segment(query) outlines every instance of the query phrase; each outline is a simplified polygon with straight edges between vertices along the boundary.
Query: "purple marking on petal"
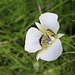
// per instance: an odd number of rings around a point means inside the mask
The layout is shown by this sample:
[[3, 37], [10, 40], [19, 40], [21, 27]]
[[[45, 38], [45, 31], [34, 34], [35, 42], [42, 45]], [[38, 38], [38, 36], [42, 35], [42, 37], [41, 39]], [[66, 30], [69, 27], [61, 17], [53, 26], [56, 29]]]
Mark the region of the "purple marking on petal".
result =
[[42, 35], [39, 40], [40, 45], [43, 47], [41, 43], [41, 42], [43, 35]]
[[55, 34], [52, 30], [48, 29], [47, 29], [47, 31], [52, 31], [50, 32], [54, 33], [55, 36]]

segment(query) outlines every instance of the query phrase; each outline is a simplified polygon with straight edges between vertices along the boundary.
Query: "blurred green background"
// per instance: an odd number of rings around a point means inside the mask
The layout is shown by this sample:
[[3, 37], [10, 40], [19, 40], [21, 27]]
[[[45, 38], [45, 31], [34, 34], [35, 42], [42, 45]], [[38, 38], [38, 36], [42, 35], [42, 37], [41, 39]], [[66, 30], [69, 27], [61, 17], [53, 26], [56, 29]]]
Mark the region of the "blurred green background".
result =
[[[0, 75], [75, 75], [75, 33], [75, 24], [74, 26], [75, 21], [74, 17], [75, 15], [74, 10], [75, 0], [0, 0]], [[63, 33], [66, 35], [62, 37], [61, 40], [63, 47], [63, 52], [61, 56], [57, 60], [49, 62], [41, 60], [40, 59], [38, 63], [36, 60], [36, 56], [37, 52], [35, 53], [29, 53], [24, 50], [25, 39], [26, 33], [29, 28], [33, 26], [36, 27], [35, 24], [36, 21], [40, 21], [37, 19], [39, 19], [40, 13], [44, 13], [47, 12], [52, 12], [58, 14], [59, 16], [58, 21], [59, 19], [60, 26], [60, 30], [57, 32]]]

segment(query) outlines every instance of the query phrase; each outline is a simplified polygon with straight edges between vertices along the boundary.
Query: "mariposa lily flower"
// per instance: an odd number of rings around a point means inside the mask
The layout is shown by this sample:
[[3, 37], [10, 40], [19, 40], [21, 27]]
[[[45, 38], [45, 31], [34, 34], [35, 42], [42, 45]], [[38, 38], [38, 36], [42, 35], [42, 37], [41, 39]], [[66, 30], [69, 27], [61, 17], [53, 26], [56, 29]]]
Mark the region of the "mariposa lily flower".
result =
[[63, 50], [61, 42], [61, 41], [58, 39], [64, 35], [65, 34], [57, 34], [57, 32], [59, 29], [59, 22], [57, 21], [58, 17], [58, 15], [53, 13], [48, 13], [50, 12], [42, 14], [41, 14], [40, 18], [39, 16], [40, 23], [36, 22], [35, 23], [38, 28], [38, 29], [34, 27], [31, 27], [28, 31], [26, 35], [25, 46], [25, 50], [31, 53], [38, 51], [39, 51], [36, 57], [37, 60], [39, 60], [39, 58], [46, 61], [51, 61], [55, 60], [61, 55]]

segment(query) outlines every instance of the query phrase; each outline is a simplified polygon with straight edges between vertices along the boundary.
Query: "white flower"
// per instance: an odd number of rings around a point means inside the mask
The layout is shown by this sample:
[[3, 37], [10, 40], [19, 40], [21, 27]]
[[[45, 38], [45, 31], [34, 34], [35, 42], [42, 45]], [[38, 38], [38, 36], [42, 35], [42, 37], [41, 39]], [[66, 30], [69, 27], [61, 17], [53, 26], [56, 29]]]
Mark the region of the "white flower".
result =
[[35, 23], [38, 28], [38, 29], [34, 27], [31, 27], [28, 31], [26, 35], [25, 46], [25, 50], [31, 53], [34, 52], [39, 51], [39, 52], [36, 57], [37, 61], [39, 58], [46, 61], [52, 61], [57, 59], [61, 54], [63, 49], [62, 50], [62, 45], [60, 40], [58, 39], [64, 35], [65, 34], [57, 34], [57, 32], [59, 29], [59, 24], [57, 20], [58, 19], [58, 15], [53, 13], [45, 13], [43, 14], [39, 17], [40, 23], [37, 22]]

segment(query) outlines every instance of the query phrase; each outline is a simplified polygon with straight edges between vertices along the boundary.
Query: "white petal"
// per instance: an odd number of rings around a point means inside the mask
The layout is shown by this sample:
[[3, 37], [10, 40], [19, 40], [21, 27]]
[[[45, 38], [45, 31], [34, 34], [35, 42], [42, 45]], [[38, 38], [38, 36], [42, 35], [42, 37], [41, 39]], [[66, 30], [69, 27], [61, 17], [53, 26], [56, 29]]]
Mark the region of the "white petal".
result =
[[58, 38], [50, 47], [51, 48], [47, 48], [49, 49], [43, 51], [43, 52], [40, 53], [40, 51], [37, 55], [37, 59], [39, 59], [39, 58], [46, 61], [51, 61], [55, 60], [60, 56], [62, 52], [62, 47], [61, 42]]
[[43, 14], [39, 17], [39, 21], [40, 20], [42, 26], [47, 29], [50, 29], [51, 30], [56, 34], [59, 28], [59, 24], [57, 20], [58, 19], [58, 15], [53, 13], [45, 13]]
[[62, 36], [66, 34], [59, 33], [58, 35], [57, 33], [58, 38], [62, 37]]
[[35, 52], [41, 49], [42, 48], [39, 42], [39, 40], [42, 34], [39, 30], [34, 27], [31, 27], [28, 31], [26, 35], [25, 46], [25, 50], [29, 52]]

